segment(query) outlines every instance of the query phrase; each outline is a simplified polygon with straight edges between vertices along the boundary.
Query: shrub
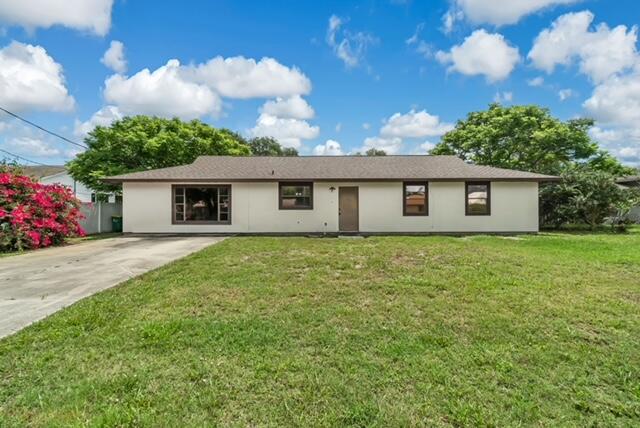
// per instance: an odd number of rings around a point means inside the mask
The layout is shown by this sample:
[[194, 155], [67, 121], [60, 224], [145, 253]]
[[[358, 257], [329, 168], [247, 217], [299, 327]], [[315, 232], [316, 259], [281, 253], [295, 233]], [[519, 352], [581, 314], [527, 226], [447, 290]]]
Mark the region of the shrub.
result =
[[85, 232], [78, 222], [83, 216], [80, 211], [80, 203], [74, 196], [69, 188], [61, 185], [44, 185], [27, 176], [21, 175], [19, 170], [0, 165], [0, 251], [4, 252], [44, 247], [62, 244], [66, 237], [77, 236], [84, 236]]
[[610, 223], [614, 229], [624, 230], [626, 226], [626, 216], [633, 205], [637, 204], [639, 200], [638, 192], [632, 189], [627, 189], [616, 184], [615, 176], [606, 172], [591, 169], [586, 166], [572, 166], [562, 173], [560, 182], [543, 186], [540, 193], [541, 197], [542, 224], [547, 227], [553, 227], [557, 228], [569, 224], [587, 224], [593, 229], [606, 222]]

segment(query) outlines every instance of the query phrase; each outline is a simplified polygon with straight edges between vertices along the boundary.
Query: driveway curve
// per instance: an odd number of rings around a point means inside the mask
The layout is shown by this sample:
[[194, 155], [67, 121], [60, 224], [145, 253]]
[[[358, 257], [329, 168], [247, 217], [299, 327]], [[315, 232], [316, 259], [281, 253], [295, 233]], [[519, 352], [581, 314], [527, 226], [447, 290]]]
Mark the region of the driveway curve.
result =
[[0, 258], [0, 338], [9, 335], [81, 299], [131, 278], [221, 241], [223, 237], [191, 236], [147, 237], [130, 237], [126, 236], [85, 242], [68, 246], [44, 249], [25, 254]]

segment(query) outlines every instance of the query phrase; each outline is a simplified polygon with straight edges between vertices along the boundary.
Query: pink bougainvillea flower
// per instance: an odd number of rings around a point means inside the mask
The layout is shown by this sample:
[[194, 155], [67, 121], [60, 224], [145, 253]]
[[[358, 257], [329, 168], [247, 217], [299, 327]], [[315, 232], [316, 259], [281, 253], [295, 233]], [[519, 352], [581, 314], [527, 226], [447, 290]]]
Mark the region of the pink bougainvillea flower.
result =
[[31, 242], [32, 246], [36, 248], [40, 246], [41, 236], [41, 235], [38, 231], [32, 230], [27, 232], [27, 234], [31, 240]]
[[0, 223], [9, 223], [9, 227], [4, 226], [2, 232], [4, 236], [0, 243], [0, 251], [10, 251], [25, 248], [36, 248], [64, 242], [65, 238], [69, 236], [84, 236], [84, 232], [78, 222], [83, 217], [80, 211], [80, 201], [75, 198], [68, 187], [60, 185], [44, 185], [27, 176], [20, 175], [9, 167], [0, 166]]

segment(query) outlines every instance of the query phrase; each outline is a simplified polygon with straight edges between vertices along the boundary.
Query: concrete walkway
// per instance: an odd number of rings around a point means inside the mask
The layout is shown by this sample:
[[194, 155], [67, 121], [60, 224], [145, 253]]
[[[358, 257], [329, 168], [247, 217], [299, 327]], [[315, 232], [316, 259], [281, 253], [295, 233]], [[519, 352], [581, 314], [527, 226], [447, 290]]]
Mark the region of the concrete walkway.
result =
[[220, 237], [121, 237], [90, 241], [69, 246], [45, 249], [25, 254], [0, 258], [0, 338], [9, 335], [83, 298], [211, 245], [225, 239]]

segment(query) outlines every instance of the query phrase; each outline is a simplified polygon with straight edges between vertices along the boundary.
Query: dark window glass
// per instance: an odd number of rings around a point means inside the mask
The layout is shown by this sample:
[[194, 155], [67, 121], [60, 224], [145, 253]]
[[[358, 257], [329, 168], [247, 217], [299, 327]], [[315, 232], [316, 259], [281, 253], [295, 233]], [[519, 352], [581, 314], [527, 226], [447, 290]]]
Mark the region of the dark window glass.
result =
[[486, 182], [470, 182], [466, 184], [466, 215], [490, 215], [490, 183]]
[[280, 201], [280, 209], [313, 209], [313, 183], [280, 183], [279, 187]]
[[423, 216], [428, 215], [428, 182], [405, 182], [403, 186], [404, 191], [403, 208], [403, 214], [406, 216]]
[[174, 221], [184, 223], [192, 222], [197, 223], [214, 223], [219, 222], [226, 223], [230, 223], [230, 211], [231, 203], [229, 186], [192, 186], [188, 187], [174, 187]]

